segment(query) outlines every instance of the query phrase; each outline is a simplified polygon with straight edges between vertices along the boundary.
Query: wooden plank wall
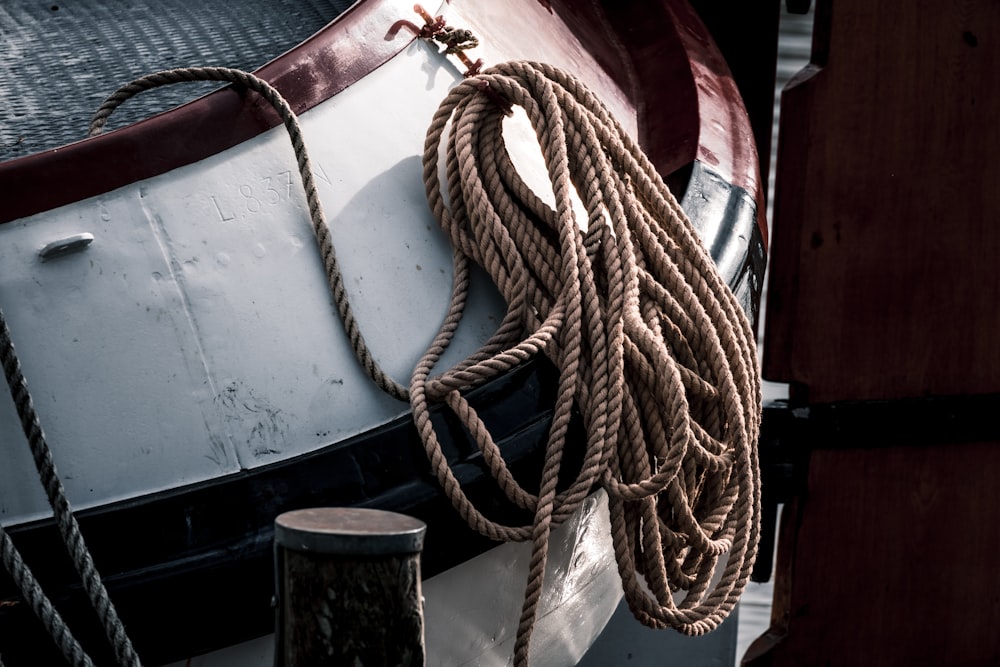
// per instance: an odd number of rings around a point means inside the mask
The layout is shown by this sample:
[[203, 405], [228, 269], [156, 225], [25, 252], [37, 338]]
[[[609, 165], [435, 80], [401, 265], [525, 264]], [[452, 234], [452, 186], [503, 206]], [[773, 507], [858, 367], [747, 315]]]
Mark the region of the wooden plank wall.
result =
[[765, 374], [769, 379], [801, 384], [812, 402], [1000, 392], [1000, 106], [1000, 3], [990, 0], [821, 0], [816, 9], [813, 76], [800, 79], [783, 93], [765, 351]]
[[[804, 404], [946, 396], [1000, 394], [1000, 3], [995, 0], [821, 0], [817, 5], [812, 67], [783, 92], [765, 343], [765, 377], [793, 384], [793, 396]], [[785, 508], [779, 550], [771, 631], [749, 649], [745, 665], [1000, 665], [1000, 443], [975, 440], [957, 433], [936, 443], [883, 442], [862, 449], [847, 442], [811, 453], [806, 494]]]

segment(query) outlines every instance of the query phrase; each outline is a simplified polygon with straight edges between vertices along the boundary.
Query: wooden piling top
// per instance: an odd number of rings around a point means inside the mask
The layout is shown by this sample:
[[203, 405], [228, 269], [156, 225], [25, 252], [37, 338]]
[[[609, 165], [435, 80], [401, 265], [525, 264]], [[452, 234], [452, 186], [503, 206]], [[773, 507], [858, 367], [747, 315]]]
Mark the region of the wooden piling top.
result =
[[418, 553], [422, 550], [426, 524], [418, 519], [394, 512], [362, 508], [325, 507], [297, 510], [280, 514], [275, 521], [275, 543], [291, 550], [342, 555], [385, 555]]

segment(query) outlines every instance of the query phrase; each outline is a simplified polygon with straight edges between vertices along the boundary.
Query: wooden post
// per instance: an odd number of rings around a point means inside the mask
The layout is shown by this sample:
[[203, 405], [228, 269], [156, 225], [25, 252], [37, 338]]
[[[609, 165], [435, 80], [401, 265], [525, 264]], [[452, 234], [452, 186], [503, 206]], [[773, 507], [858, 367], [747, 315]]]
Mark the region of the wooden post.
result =
[[427, 525], [416, 519], [392, 512], [355, 508], [318, 508], [288, 512], [277, 517], [275, 524], [275, 554], [278, 603], [276, 626], [276, 667], [313, 667], [341, 665], [374, 667], [405, 666], [421, 667], [425, 664], [422, 602], [419, 558]]

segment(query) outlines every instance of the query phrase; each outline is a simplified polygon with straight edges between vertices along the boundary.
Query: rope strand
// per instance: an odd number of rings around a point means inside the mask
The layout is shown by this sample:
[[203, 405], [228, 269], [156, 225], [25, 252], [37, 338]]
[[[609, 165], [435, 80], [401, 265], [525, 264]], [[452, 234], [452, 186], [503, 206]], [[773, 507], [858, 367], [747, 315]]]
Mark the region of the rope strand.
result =
[[30, 607], [61, 651], [67, 663], [76, 667], [93, 667], [93, 663], [70, 631], [67, 625], [44, 592], [28, 566], [24, 562], [21, 555], [5, 530], [0, 525], [0, 555], [5, 567]]
[[[523, 334], [493, 358], [510, 358], [525, 345], [550, 357], [560, 370], [559, 387], [538, 496], [529, 493], [513, 482], [469, 405], [428, 390], [433, 386], [455, 386], [479, 373], [477, 384], [495, 373], [484, 361], [430, 379], [430, 372], [451, 338], [452, 329], [443, 329], [413, 375], [410, 390], [414, 418], [434, 469], [453, 505], [475, 530], [495, 539], [532, 540], [532, 557], [515, 648], [515, 665], [526, 666], [551, 528], [577, 508], [597, 480], [608, 492], [615, 551], [628, 605], [643, 623], [696, 635], [712, 630], [728, 615], [749, 579], [759, 534], [759, 474], [755, 450], [761, 409], [755, 345], [750, 326], [677, 202], [639, 148], [590, 91], [566, 73], [544, 64], [517, 62], [499, 65], [459, 84], [443, 101], [428, 130], [424, 153], [424, 176], [429, 206], [459, 253], [486, 269], [509, 305], [506, 322], [517, 321]], [[432, 401], [447, 404], [475, 435], [499, 484], [512, 501], [535, 512], [532, 526], [506, 526], [489, 521], [474, 508], [447, 467], [428, 414]], [[482, 91], [488, 90], [522, 109], [534, 129], [547, 169], [556, 207], [549, 207], [516, 173], [503, 140], [503, 124], [509, 110]], [[560, 494], [555, 489], [572, 410], [580, 412], [588, 435], [582, 469]], [[575, 191], [587, 213], [586, 232], [581, 230], [568, 200]], [[440, 177], [442, 144], [446, 184]], [[713, 587], [711, 578], [721, 566], [721, 578]]]
[[[6, 380], [41, 482], [53, 511], [60, 534], [93, 608], [97, 614], [119, 664], [125, 667], [137, 667], [141, 664], [96, 568], [69, 503], [32, 401], [12, 340], [5, 318], [0, 310], [0, 356]], [[31, 605], [54, 639], [73, 664], [89, 664], [90, 660], [82, 651], [60, 618], [48, 603], [30, 572], [24, 565], [19, 554], [4, 531], [2, 549], [5, 564], [29, 601], [36, 598]]]
[[190, 67], [157, 72], [140, 78], [122, 87], [106, 99], [92, 117], [89, 130], [90, 137], [101, 134], [110, 115], [123, 103], [138, 93], [158, 87], [182, 82], [205, 81], [229, 82], [256, 92], [262, 96], [278, 114], [287, 131], [295, 154], [302, 183], [307, 199], [310, 217], [331, 291], [342, 323], [356, 356], [367, 374], [386, 393], [402, 401], [408, 400], [407, 390], [382, 370], [367, 346], [350, 304], [333, 244], [330, 229], [324, 214], [301, 129], [296, 116], [286, 101], [275, 88], [255, 75], [236, 69], [221, 67]]

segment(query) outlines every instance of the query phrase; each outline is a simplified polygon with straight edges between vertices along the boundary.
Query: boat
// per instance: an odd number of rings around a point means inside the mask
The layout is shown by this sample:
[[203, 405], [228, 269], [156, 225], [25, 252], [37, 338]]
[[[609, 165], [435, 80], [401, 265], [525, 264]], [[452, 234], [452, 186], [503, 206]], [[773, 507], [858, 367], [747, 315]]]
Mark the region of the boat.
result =
[[[384, 393], [365, 373], [337, 316], [312, 232], [294, 152], [278, 117], [264, 101], [230, 85], [157, 115], [77, 142], [31, 150], [31, 139], [4, 138], [5, 148], [29, 153], [0, 163], [0, 303], [76, 519], [135, 649], [146, 664], [245, 665], [270, 663], [274, 628], [273, 519], [283, 511], [313, 506], [373, 507], [412, 514], [430, 526], [422, 557], [429, 664], [507, 664], [513, 648], [532, 545], [495, 542], [468, 528], [434, 477], [406, 403]], [[459, 0], [417, 12], [409, 1], [365, 0], [351, 6], [254, 73], [276, 89], [298, 116], [349, 297], [368, 346], [388, 376], [406, 382], [449, 307], [453, 252], [428, 209], [421, 172], [424, 137], [437, 107], [471, 67], [529, 59], [569, 70], [601, 98], [673, 188], [718, 269], [751, 320], [756, 320], [764, 263], [763, 196], [753, 135], [735, 84], [705, 27], [685, 0], [634, 3], [519, 0], [501, 4]], [[617, 606], [622, 586], [611, 543], [607, 496], [597, 489], [553, 532], [532, 647], [532, 665], [576, 665]], [[79, 584], [63, 548], [13, 407], [0, 410], [5, 465], [0, 470], [0, 522], [82, 644], [101, 663], [114, 659]], [[468, 392], [513, 475], [537, 485], [558, 386], [558, 370], [544, 358], [536, 358]], [[524, 522], [525, 511], [505, 503], [476, 444], [442, 408], [431, 412], [451, 471], [466, 493], [496, 521]], [[59, 653], [8, 576], [0, 576], [0, 655], [5, 666], [56, 663]], [[439, 365], [457, 365], [492, 336], [507, 311], [505, 301], [481, 272], [474, 275], [463, 323]], [[438, 17], [475, 35], [475, 48], [448, 54], [426, 29]], [[242, 20], [282, 12], [284, 5], [260, 2]], [[162, 22], [180, 21], [185, 12], [157, 5]], [[74, 8], [52, 5], [49, 12], [70, 14]]]

